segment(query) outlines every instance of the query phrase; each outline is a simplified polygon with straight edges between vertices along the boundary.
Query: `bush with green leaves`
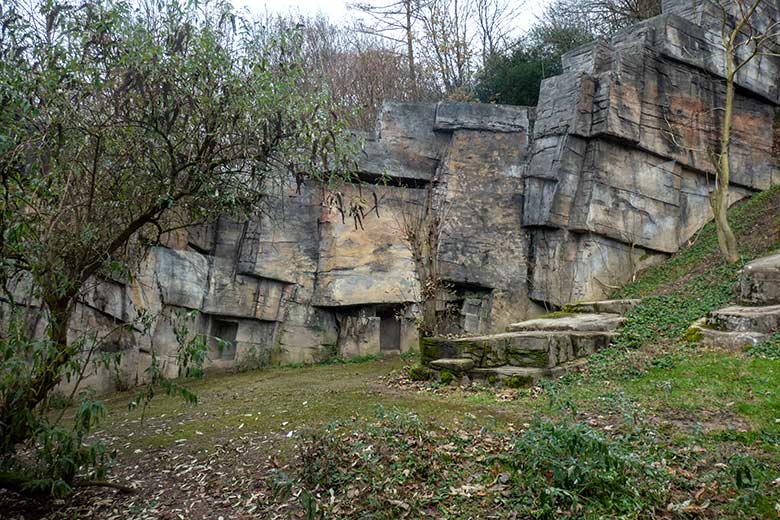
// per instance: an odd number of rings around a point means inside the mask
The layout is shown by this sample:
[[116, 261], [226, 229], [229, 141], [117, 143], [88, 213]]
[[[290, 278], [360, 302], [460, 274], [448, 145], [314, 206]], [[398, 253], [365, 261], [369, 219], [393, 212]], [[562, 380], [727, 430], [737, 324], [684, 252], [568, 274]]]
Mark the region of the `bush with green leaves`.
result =
[[[12, 467], [18, 450], [39, 448], [53, 438], [50, 457], [67, 457], [68, 442], [59, 434], [40, 437], [48, 429], [46, 400], [63, 380], [79, 381], [93, 362], [117, 363], [110, 347], [148, 325], [149, 315], [133, 323], [120, 323], [108, 335], [75, 337], [70, 327], [74, 313], [95, 285], [108, 281], [130, 283], [136, 262], [167, 233], [226, 215], [245, 219], [262, 208], [274, 191], [314, 180], [323, 187], [352, 175], [356, 143], [332, 107], [330, 92], [301, 88], [306, 72], [300, 61], [301, 35], [296, 31], [269, 34], [260, 23], [238, 16], [228, 1], [145, 0], [129, 3], [118, 0], [9, 0], [0, 6], [0, 323], [0, 465]], [[186, 339], [177, 357], [184, 362], [183, 375], [198, 376], [204, 345]], [[187, 388], [164, 377], [155, 361], [148, 374], [154, 385], [192, 400]], [[88, 467], [73, 471], [54, 471], [51, 476], [66, 484]]]
[[512, 471], [513, 495], [517, 497], [518, 505], [538, 518], [557, 518], [560, 511], [577, 511], [580, 507], [594, 517], [636, 516], [662, 503], [667, 475], [646, 462], [645, 455], [633, 451], [630, 447], [608, 438], [585, 424], [568, 421], [557, 423], [536, 418], [525, 432], [514, 440], [509, 455], [503, 458]]

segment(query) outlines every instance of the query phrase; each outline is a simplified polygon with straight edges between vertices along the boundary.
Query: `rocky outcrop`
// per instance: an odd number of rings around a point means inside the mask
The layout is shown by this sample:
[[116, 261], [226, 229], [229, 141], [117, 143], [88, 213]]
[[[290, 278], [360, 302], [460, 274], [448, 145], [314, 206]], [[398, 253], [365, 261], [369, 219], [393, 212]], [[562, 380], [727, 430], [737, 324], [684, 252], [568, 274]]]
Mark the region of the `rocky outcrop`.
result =
[[[550, 317], [534, 319], [510, 325], [505, 333], [459, 338], [427, 338], [421, 341], [421, 360], [435, 370], [446, 370], [467, 375], [470, 379], [485, 380], [490, 383], [498, 383], [511, 387], [531, 386], [544, 378], [553, 378], [571, 371], [579, 370], [588, 356], [609, 345], [611, 339], [627, 320], [622, 315], [609, 313], [598, 314], [571, 312], [557, 314]], [[637, 300], [590, 302], [593, 307], [628, 308], [636, 304]]]
[[780, 305], [780, 254], [771, 256], [761, 258], [747, 264], [743, 269], [740, 280], [740, 290], [739, 299], [742, 305]]
[[752, 346], [767, 339], [774, 334], [780, 333], [780, 282], [780, 254], [756, 259], [744, 267], [740, 275], [739, 294], [739, 305], [732, 305], [716, 311], [692, 324], [687, 334], [688, 338], [705, 345], [724, 348], [741, 349]]
[[[555, 371], [605, 344], [622, 319], [614, 316], [520, 325], [497, 337], [491, 333], [570, 303], [567, 310], [624, 315], [631, 302], [599, 302], [645, 267], [658, 263], [681, 248], [710, 217], [708, 197], [713, 169], [708, 152], [720, 134], [718, 108], [723, 101], [722, 56], [718, 35], [720, 15], [708, 1], [666, 0], [661, 15], [641, 23], [604, 42], [594, 42], [563, 56], [563, 74], [544, 80], [536, 108], [457, 103], [386, 103], [378, 118], [376, 132], [366, 139], [358, 161], [361, 183], [328, 192], [317, 186], [275, 186], [254, 218], [241, 223], [224, 218], [215, 224], [177, 233], [149, 253], [131, 284], [104, 279], [84, 295], [72, 327], [74, 337], [85, 332], [106, 331], [145, 315], [145, 324], [109, 340], [106, 347], [126, 354], [117, 373], [94, 374], [91, 381], [104, 390], [143, 382], [152, 352], [165, 360], [168, 373], [177, 373], [175, 320], [188, 319], [190, 330], [231, 346], [221, 352], [214, 348], [210, 363], [217, 367], [315, 361], [329, 357], [403, 351], [415, 345], [415, 314], [420, 292], [411, 256], [404, 242], [401, 223], [416, 212], [430, 189], [442, 222], [438, 263], [449, 290], [439, 296], [439, 307], [451, 333], [479, 338], [441, 341], [439, 359], [467, 357], [480, 369], [530, 378]], [[780, 58], [762, 55], [739, 71], [732, 146], [732, 202], [780, 182], [777, 159]], [[743, 280], [742, 299], [750, 304], [780, 304], [780, 294], [760, 283], [778, 278], [775, 268], [757, 262]], [[364, 218], [338, 212], [334, 199], [362, 202]], [[776, 11], [762, 10], [759, 24], [778, 19]], [[538, 360], [531, 368], [517, 363]]]
[[553, 317], [533, 319], [518, 323], [512, 324], [507, 327], [507, 332], [530, 331], [601, 331], [606, 332], [613, 331], [621, 327], [627, 319], [619, 314], [604, 313], [602, 314], [580, 313], [573, 312], [568, 315], [561, 315]]
[[[683, 246], [710, 216], [707, 199], [710, 188], [707, 178], [714, 170], [708, 154], [718, 139], [723, 95], [723, 52], [713, 31], [719, 30], [720, 11], [712, 12], [706, 1], [693, 8], [690, 2], [664, 2], [664, 13], [619, 34], [609, 42], [595, 42], [563, 56], [564, 74], [543, 81], [534, 129], [531, 157], [526, 177], [523, 223], [531, 234], [535, 261], [531, 268], [531, 297], [558, 305], [572, 301], [603, 297], [641, 268], [663, 259]], [[777, 82], [780, 60], [765, 56], [745, 67], [737, 79], [741, 88], [737, 94], [731, 152], [733, 177], [732, 201], [780, 182], [780, 174], [772, 143], [778, 130], [775, 115], [778, 101]], [[775, 12], [765, 12], [765, 19], [778, 19]]]

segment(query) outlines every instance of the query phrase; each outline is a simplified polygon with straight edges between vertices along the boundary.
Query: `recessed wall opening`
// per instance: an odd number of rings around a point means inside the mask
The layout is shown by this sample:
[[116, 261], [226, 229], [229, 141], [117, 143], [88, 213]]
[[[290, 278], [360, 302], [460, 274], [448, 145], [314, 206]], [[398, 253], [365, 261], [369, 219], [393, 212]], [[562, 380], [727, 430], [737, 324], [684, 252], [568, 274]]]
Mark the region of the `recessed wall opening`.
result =
[[375, 315], [380, 318], [380, 351], [399, 351], [401, 346], [401, 322], [397, 317], [398, 309], [395, 307], [378, 307]]
[[212, 352], [217, 359], [228, 360], [234, 360], [236, 356], [236, 342], [238, 323], [219, 319], [212, 319], [211, 330]]
[[449, 282], [447, 289], [440, 292], [437, 303], [437, 316], [440, 321], [441, 332], [445, 334], [479, 334], [487, 330], [492, 303], [492, 289], [468, 284], [461, 284]]

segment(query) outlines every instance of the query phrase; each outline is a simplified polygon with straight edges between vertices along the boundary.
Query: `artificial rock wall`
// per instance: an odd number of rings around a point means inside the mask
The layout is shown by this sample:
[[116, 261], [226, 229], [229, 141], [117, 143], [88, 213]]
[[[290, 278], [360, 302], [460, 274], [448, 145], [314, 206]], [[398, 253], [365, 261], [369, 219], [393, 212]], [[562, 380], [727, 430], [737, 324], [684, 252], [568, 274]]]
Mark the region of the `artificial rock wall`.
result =
[[[705, 2], [694, 8], [687, 0], [664, 1], [664, 14], [634, 26], [606, 42], [595, 42], [563, 56], [564, 74], [543, 81], [537, 108], [455, 103], [425, 104], [386, 103], [360, 157], [363, 185], [343, 188], [342, 198], [376, 196], [380, 206], [359, 225], [330, 208], [317, 186], [281, 190], [261, 215], [247, 223], [223, 219], [213, 225], [180, 233], [149, 253], [132, 285], [104, 282], [82, 299], [72, 333], [107, 329], [147, 311], [147, 328], [114, 335], [107, 348], [124, 352], [119, 370], [97, 370], [89, 381], [103, 391], [143, 382], [152, 350], [166, 360], [168, 372], [176, 372], [174, 328], [170, 317], [194, 309], [194, 330], [225, 340], [230, 348], [212, 353], [212, 366], [260, 365], [278, 362], [310, 362], [336, 355], [348, 356], [406, 350], [416, 345], [414, 319], [419, 291], [410, 254], [402, 239], [401, 224], [406, 213], [418, 210], [430, 185], [443, 222], [440, 253], [441, 270], [452, 289], [439, 302], [451, 333], [487, 333], [568, 302], [603, 298], [642, 269], [679, 250], [710, 217], [708, 202], [712, 172], [707, 150], [716, 144], [720, 132], [718, 110], [724, 97], [718, 11]], [[732, 147], [733, 202], [780, 181], [777, 157], [780, 59], [761, 55], [739, 72]], [[758, 23], [777, 19], [776, 9], [765, 5]]]

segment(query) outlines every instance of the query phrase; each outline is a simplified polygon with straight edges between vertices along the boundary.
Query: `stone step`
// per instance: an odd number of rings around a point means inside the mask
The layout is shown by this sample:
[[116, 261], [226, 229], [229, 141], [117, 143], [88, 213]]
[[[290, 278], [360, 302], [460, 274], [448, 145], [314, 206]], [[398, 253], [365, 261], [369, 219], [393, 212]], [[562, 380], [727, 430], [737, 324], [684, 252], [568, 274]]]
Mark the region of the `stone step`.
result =
[[476, 368], [488, 368], [509, 365], [517, 367], [552, 368], [563, 363], [587, 356], [609, 345], [613, 334], [605, 331], [584, 332], [564, 331], [528, 331], [526, 332], [511, 332], [477, 337], [457, 338], [425, 338], [420, 341], [421, 361], [426, 364], [444, 358], [467, 358], [473, 360]]
[[507, 328], [507, 332], [528, 331], [613, 331], [619, 328], [625, 323], [626, 319], [619, 314], [603, 313], [572, 313], [574, 314], [553, 318], [541, 318], [529, 320], [509, 325]]
[[603, 313], [625, 315], [640, 303], [642, 299], [616, 299], [612, 300], [608, 300], [572, 303], [565, 306], [563, 311], [575, 313]]
[[733, 332], [714, 329], [708, 326], [706, 318], [702, 318], [693, 324], [689, 329], [686, 336], [691, 340], [703, 346], [719, 348], [740, 351], [757, 344], [769, 338], [768, 334], [757, 332]]
[[551, 368], [539, 368], [517, 367], [508, 365], [488, 368], [475, 368], [468, 375], [475, 380], [481, 380], [493, 384], [500, 382], [506, 385], [517, 388], [526, 388], [538, 384], [541, 379], [551, 379], [559, 377], [567, 373], [580, 370], [588, 362], [584, 359], [579, 359]]
[[457, 373], [463, 373], [468, 372], [474, 368], [475, 364], [473, 360], [469, 358], [441, 358], [430, 362], [431, 368], [442, 370], [446, 370]]
[[780, 254], [760, 258], [749, 263], [743, 268], [740, 278], [740, 303], [744, 305], [780, 305]]
[[753, 307], [739, 306], [732, 306], [716, 311], [711, 312], [707, 320], [707, 324], [712, 328], [723, 331], [730, 332], [754, 332], [768, 334], [776, 332], [780, 330], [780, 305]]

